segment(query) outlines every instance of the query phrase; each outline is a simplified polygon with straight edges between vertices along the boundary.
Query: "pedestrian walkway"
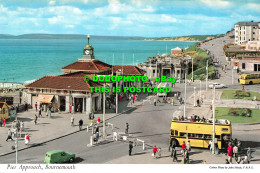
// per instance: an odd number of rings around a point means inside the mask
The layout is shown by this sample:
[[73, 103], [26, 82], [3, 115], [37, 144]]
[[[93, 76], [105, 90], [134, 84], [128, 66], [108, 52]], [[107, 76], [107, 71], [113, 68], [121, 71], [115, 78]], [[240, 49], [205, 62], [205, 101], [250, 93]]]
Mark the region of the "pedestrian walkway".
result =
[[[19, 132], [17, 137], [22, 140], [19, 143], [19, 150], [27, 148], [28, 146], [24, 144], [24, 136], [28, 133], [30, 137], [30, 146], [36, 145], [68, 135], [74, 133], [78, 133], [79, 129], [78, 123], [81, 118], [83, 121], [83, 130], [90, 124], [89, 116], [81, 113], [77, 113], [73, 114], [74, 118], [74, 127], [71, 127], [71, 119], [72, 113], [52, 113], [51, 118], [46, 117], [48, 116], [43, 115], [43, 117], [39, 117], [35, 126], [34, 121], [34, 117], [36, 113], [35, 110], [30, 110], [27, 112], [18, 113], [17, 119], [24, 122], [24, 131], [21, 132], [21, 138]], [[7, 134], [9, 128], [10, 130], [13, 122], [8, 121], [6, 127], [0, 127], [0, 156], [12, 152], [11, 147], [15, 145], [15, 141], [10, 141], [6, 142]], [[120, 114], [143, 104], [142, 99], [146, 97], [146, 94], [140, 94], [134, 104], [130, 104], [130, 101], [125, 100], [119, 101], [119, 114]], [[106, 109], [106, 119], [110, 119], [119, 115], [115, 115], [114, 110], [110, 110]], [[100, 113], [95, 114], [95, 121], [99, 117], [103, 120], [103, 113], [99, 112]]]

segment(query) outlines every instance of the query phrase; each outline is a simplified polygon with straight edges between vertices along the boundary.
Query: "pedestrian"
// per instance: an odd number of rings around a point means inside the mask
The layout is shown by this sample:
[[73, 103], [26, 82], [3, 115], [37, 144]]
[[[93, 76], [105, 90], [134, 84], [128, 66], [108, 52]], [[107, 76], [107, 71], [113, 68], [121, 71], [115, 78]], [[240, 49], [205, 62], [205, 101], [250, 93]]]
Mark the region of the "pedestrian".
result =
[[158, 153], [158, 157], [156, 158], [161, 158], [161, 148], [159, 146], [157, 153]]
[[186, 148], [189, 153], [191, 150], [190, 141], [189, 139], [188, 142], [186, 144]]
[[171, 103], [174, 107], [174, 99], [172, 97]]
[[37, 123], [37, 115], [35, 113], [34, 122], [36, 126]]
[[233, 149], [232, 145], [229, 145], [228, 150], [228, 155], [227, 153], [229, 161], [232, 165], [232, 163]]
[[157, 99], [155, 97], [154, 100], [154, 106], [156, 106]]
[[128, 122], [127, 124], [126, 122], [125, 130], [125, 134], [128, 134], [129, 126]]
[[2, 121], [3, 121], [1, 116], [0, 119], [0, 127], [2, 127]]
[[250, 163], [252, 157], [252, 153], [250, 147], [248, 147], [247, 153], [248, 159], [248, 163]]
[[97, 124], [100, 124], [101, 121], [100, 117], [98, 117], [97, 122]]
[[210, 110], [212, 110], [212, 105], [210, 105]]
[[24, 122], [22, 121], [20, 125], [20, 130], [23, 131], [24, 129]]
[[197, 107], [200, 107], [200, 102], [198, 97], [197, 102]]
[[184, 156], [185, 152], [184, 154], [186, 147], [185, 141], [183, 141], [182, 148], [182, 153]]
[[153, 151], [153, 157], [156, 158], [157, 149], [155, 144], [154, 146]]
[[99, 126], [97, 126], [95, 132], [96, 134], [98, 132], [99, 134]]
[[189, 164], [189, 153], [187, 149], [185, 151], [185, 163], [188, 164]]
[[225, 164], [230, 164], [227, 158]]
[[25, 136], [25, 145], [28, 145], [30, 141], [30, 136], [29, 138], [28, 132]]
[[73, 128], [74, 124], [74, 117], [72, 113], [71, 120], [71, 125]]
[[94, 139], [94, 143], [95, 141], [97, 145], [99, 138], [99, 132], [96, 132], [95, 138]]
[[37, 111], [37, 106], [38, 106], [36, 101], [35, 105], [36, 113]]
[[129, 156], [131, 156], [133, 147], [133, 145], [131, 141], [129, 141]]
[[178, 161], [177, 157], [177, 153], [176, 148], [173, 148], [173, 162], [176, 161], [177, 162]]
[[6, 119], [4, 118], [2, 122], [3, 122], [3, 127], [7, 126], [6, 125]]
[[48, 117], [51, 118], [51, 110], [52, 109], [48, 108]]
[[81, 118], [79, 121], [79, 130], [81, 131], [83, 123], [83, 120]]
[[39, 117], [42, 116], [42, 111], [40, 107], [39, 112], [39, 116], [38, 114]]
[[10, 129], [9, 129], [7, 134], [8, 134], [6, 141], [8, 141], [8, 139], [14, 140], [12, 138], [12, 133]]
[[235, 145], [233, 148], [234, 157], [236, 162], [237, 162], [238, 158], [238, 147]]
[[239, 164], [240, 164], [241, 160], [241, 157], [239, 153], [238, 156], [236, 163]]

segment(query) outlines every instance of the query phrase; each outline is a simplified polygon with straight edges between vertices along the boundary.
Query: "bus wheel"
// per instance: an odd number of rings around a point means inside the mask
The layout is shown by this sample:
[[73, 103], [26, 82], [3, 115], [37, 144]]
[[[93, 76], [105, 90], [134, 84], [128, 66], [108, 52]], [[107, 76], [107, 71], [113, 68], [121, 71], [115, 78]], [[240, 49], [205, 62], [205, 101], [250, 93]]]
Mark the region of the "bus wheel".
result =
[[254, 83], [251, 81], [248, 83], [251, 85]]

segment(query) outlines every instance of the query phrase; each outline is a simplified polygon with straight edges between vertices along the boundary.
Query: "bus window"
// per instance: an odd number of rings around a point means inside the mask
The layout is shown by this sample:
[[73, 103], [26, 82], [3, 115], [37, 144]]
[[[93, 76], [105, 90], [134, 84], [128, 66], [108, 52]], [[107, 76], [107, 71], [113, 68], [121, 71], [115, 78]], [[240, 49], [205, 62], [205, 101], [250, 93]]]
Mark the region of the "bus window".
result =
[[222, 128], [222, 131], [228, 131], [228, 128]]
[[204, 137], [206, 139], [212, 139], [212, 135], [205, 134]]
[[187, 134], [185, 133], [180, 133], [180, 136], [183, 137], [187, 137]]
[[178, 136], [178, 132], [179, 131], [175, 130], [175, 136]]
[[215, 135], [215, 138], [220, 139], [220, 135]]
[[174, 135], [174, 130], [171, 130], [171, 135]]

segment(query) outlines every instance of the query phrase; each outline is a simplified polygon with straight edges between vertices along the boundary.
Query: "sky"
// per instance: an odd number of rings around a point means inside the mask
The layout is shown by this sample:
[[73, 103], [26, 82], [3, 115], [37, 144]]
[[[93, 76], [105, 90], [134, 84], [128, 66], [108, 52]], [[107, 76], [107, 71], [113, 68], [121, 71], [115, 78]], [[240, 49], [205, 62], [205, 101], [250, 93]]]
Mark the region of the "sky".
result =
[[178, 36], [197, 35], [220, 34], [225, 33], [234, 27], [235, 23], [241, 21], [251, 21], [260, 22], [260, 0], [0, 0], [0, 34], [6, 34], [17, 35], [35, 33], [58, 34], [85, 34], [105, 36], [133, 36], [156, 37]]

